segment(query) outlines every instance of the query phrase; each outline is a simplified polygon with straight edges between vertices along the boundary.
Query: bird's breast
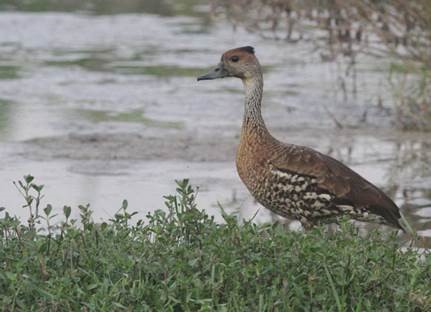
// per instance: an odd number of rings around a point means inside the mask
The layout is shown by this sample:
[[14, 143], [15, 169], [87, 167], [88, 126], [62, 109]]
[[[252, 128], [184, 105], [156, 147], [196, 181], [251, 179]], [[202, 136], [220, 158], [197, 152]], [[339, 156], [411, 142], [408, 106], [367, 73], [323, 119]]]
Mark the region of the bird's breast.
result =
[[240, 177], [243, 182], [253, 195], [257, 197], [256, 192], [265, 184], [266, 174], [269, 169], [269, 163], [270, 155], [268, 155], [269, 147], [267, 144], [260, 142], [252, 138], [242, 137], [239, 145], [237, 149], [236, 162], [237, 170]]

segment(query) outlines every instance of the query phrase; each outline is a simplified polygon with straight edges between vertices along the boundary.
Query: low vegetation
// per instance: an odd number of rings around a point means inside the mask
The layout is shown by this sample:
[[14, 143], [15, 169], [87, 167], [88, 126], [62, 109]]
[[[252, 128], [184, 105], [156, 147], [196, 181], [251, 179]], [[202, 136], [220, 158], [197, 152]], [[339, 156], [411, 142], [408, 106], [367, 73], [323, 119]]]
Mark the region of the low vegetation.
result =
[[29, 220], [25, 224], [5, 211], [0, 219], [0, 305], [4, 311], [272, 311], [431, 311], [431, 259], [429, 255], [419, 261], [415, 251], [400, 252], [397, 240], [392, 236], [386, 238], [377, 232], [372, 232], [366, 237], [359, 236], [356, 229], [348, 223], [342, 223], [340, 231], [330, 235], [320, 227], [306, 233], [289, 231], [280, 224], [257, 225], [250, 221], [240, 223], [235, 217], [223, 213], [225, 224], [217, 224], [213, 218], [196, 206], [195, 193], [187, 180], [179, 181], [176, 194], [164, 197], [166, 208], [147, 215], [145, 219], [136, 220], [136, 212], [129, 212], [126, 200], [112, 220], [100, 223], [93, 223], [89, 206], [79, 206], [80, 220], [71, 219], [71, 208], [65, 205], [61, 222], [55, 225], [52, 207], [48, 205], [40, 211], [43, 187], [34, 183], [33, 177], [28, 176], [16, 184], [25, 199], [25, 208], [29, 210]]

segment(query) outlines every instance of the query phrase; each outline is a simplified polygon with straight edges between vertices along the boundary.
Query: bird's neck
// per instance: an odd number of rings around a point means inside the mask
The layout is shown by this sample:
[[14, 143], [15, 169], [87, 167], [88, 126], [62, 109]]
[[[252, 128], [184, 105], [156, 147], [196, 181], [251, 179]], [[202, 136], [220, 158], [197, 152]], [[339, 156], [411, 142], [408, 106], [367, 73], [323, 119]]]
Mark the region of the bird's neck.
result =
[[256, 136], [261, 137], [269, 134], [264, 122], [261, 112], [261, 104], [263, 92], [263, 78], [261, 73], [260, 73], [250, 78], [243, 79], [243, 81], [245, 92], [245, 101], [244, 116], [242, 128], [242, 136], [246, 135], [247, 136]]

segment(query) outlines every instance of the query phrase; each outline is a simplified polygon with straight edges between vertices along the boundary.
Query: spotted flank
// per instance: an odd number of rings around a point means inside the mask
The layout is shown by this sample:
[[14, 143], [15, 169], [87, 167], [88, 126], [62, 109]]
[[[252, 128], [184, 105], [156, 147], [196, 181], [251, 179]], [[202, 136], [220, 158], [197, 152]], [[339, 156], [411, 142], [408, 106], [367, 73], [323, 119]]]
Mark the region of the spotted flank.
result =
[[336, 204], [337, 198], [329, 192], [319, 188], [316, 178], [287, 171], [278, 169], [270, 164], [270, 169], [263, 182], [259, 184], [254, 195], [257, 200], [275, 213], [285, 217], [298, 219], [302, 224], [313, 224], [333, 220], [342, 215], [350, 215], [350, 217], [361, 221], [381, 223], [385, 223], [383, 217], [371, 213], [365, 209], [358, 209], [352, 205], [344, 204]]

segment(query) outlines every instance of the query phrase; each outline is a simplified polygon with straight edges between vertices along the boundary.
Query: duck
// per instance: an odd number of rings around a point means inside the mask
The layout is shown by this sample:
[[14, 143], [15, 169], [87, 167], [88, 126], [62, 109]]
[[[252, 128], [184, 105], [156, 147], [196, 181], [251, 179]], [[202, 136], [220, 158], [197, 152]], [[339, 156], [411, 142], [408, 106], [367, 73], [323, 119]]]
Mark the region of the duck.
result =
[[386, 225], [405, 232], [404, 228], [401, 224], [400, 208], [380, 189], [341, 162], [309, 147], [281, 142], [271, 134], [265, 124], [261, 111], [264, 84], [262, 68], [255, 54], [255, 49], [249, 45], [225, 51], [222, 55], [220, 62], [207, 73], [197, 78], [198, 81], [219, 79], [230, 77], [238, 78], [243, 82], [245, 97], [243, 118], [239, 142], [236, 155], [236, 167], [240, 178], [256, 201], [274, 213], [285, 218], [298, 220], [304, 229], [310, 229], [317, 225], [336, 222], [342, 217], [349, 219]]

